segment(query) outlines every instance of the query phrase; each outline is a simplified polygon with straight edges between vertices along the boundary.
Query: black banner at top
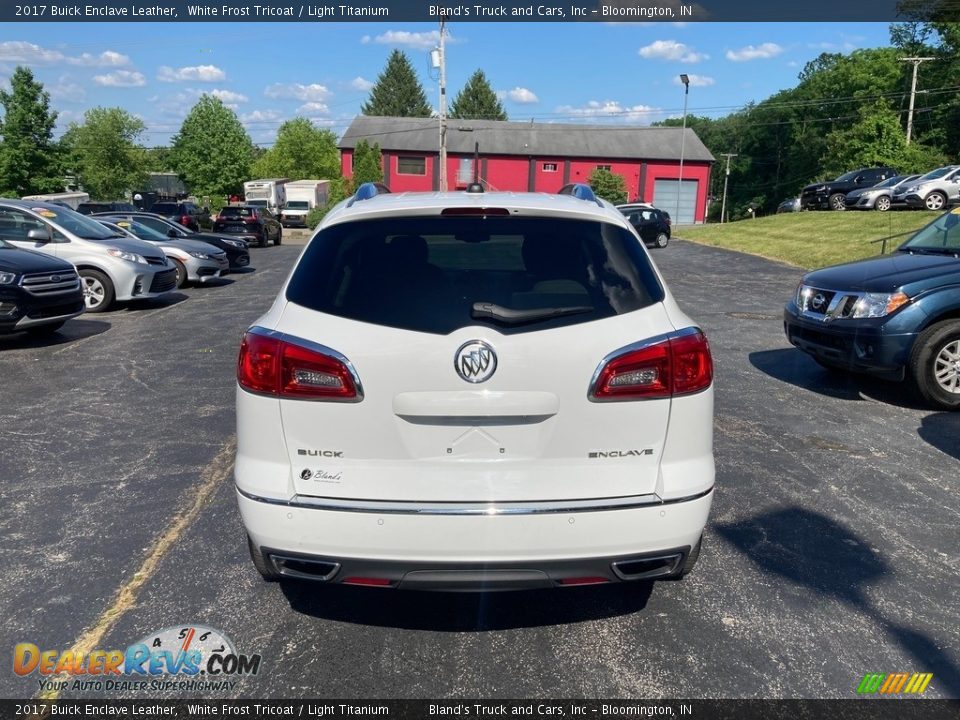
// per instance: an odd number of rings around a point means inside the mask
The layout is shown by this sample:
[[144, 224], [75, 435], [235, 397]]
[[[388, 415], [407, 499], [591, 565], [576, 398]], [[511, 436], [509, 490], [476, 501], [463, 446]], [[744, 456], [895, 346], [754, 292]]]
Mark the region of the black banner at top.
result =
[[960, 0], [805, 0], [801, 2], [779, 2], [775, 0], [550, 0], [492, 0], [441, 1], [410, 0], [39, 0], [35, 3], [6, 0], [0, 7], [0, 22], [309, 22], [393, 22], [438, 21], [443, 14], [450, 22], [766, 22], [825, 22], [960, 21]]

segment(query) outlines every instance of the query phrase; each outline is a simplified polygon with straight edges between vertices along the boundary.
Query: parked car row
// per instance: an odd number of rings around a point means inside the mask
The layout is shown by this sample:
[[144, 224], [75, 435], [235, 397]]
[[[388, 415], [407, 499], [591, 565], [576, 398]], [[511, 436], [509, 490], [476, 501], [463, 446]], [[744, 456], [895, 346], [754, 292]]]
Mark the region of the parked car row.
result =
[[0, 334], [19, 332], [42, 334], [54, 332], [68, 320], [84, 312], [100, 312], [110, 308], [117, 302], [155, 298], [192, 282], [200, 284], [251, 264], [245, 233], [232, 234], [229, 227], [222, 233], [195, 232], [174, 220], [152, 213], [116, 210], [85, 215], [57, 204], [28, 200], [0, 199]]
[[849, 209], [887, 211], [891, 209], [911, 208], [938, 211], [953, 203], [960, 203], [960, 165], [948, 165], [921, 175], [900, 175], [891, 167], [863, 168], [849, 172], [830, 182], [814, 183], [804, 187], [799, 198], [786, 200], [778, 206], [777, 213], [803, 210], [842, 210]]

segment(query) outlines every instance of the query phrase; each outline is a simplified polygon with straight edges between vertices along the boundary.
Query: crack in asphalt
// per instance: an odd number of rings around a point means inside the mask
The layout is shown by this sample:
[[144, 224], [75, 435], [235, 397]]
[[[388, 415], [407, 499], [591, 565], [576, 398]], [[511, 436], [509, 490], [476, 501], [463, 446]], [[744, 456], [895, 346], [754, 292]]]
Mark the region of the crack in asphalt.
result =
[[[75, 658], [79, 655], [86, 656], [95, 649], [120, 618], [128, 611], [134, 608], [141, 591], [157, 570], [162, 559], [199, 516], [222, 481], [229, 476], [233, 468], [233, 458], [236, 448], [236, 439], [233, 435], [221, 447], [196, 486], [189, 491], [185, 499], [189, 504], [186, 510], [175, 516], [164, 531], [153, 543], [138, 570], [118, 588], [113, 601], [99, 616], [90, 628], [86, 629], [72, 645], [69, 651]], [[48, 690], [36, 694], [35, 699], [51, 701], [59, 699], [60, 690]], [[51, 679], [52, 683], [67, 678], [65, 673]]]

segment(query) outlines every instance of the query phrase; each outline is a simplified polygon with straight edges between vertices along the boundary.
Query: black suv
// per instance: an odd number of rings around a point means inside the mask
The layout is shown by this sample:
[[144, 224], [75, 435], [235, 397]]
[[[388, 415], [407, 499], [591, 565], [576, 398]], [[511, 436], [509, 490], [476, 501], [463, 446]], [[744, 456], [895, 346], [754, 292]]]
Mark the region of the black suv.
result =
[[671, 237], [671, 220], [669, 214], [651, 206], [627, 204], [617, 208], [634, 228], [648, 247], [665, 248], [668, 244]]
[[210, 213], [208, 209], [199, 207], [195, 203], [187, 201], [175, 202], [161, 201], [153, 204], [150, 208], [150, 212], [170, 219], [196, 232], [200, 231], [202, 224], [209, 224]]
[[844, 210], [846, 194], [855, 190], [872, 187], [885, 180], [898, 174], [894, 168], [888, 167], [876, 167], [874, 168], [863, 168], [846, 173], [832, 181], [814, 183], [803, 188], [800, 198], [802, 209], [809, 210], [829, 209], [834, 210]]
[[952, 410], [960, 409], [960, 231], [960, 207], [940, 217], [917, 232], [891, 255], [816, 270], [803, 277], [794, 297], [785, 306], [784, 325], [788, 340], [827, 369], [856, 371], [894, 380], [907, 380], [918, 395], [934, 407]]
[[85, 310], [84, 295], [79, 276], [73, 265], [63, 260], [44, 254], [17, 248], [13, 245], [0, 240], [0, 335], [24, 331], [30, 334], [41, 335], [55, 332], [68, 320], [81, 314]]
[[257, 243], [261, 247], [265, 247], [269, 244], [280, 245], [282, 241], [282, 225], [270, 211], [261, 207], [246, 205], [233, 205], [222, 208], [213, 226], [214, 232], [236, 235]]

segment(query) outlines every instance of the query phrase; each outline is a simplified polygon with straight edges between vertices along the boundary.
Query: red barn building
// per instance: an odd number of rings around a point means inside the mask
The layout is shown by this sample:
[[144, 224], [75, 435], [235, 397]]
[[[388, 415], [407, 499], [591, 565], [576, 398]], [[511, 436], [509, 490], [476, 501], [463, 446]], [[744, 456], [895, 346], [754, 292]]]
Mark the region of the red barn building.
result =
[[[669, 127], [639, 127], [604, 125], [554, 124], [452, 119], [448, 121], [448, 189], [463, 189], [475, 175], [491, 190], [555, 192], [569, 182], [587, 182], [592, 171], [599, 166], [624, 177], [630, 201], [648, 201], [670, 213], [680, 223], [703, 222], [706, 214], [710, 171], [715, 159], [693, 130]], [[394, 192], [439, 190], [439, 127], [437, 118], [356, 117], [340, 141], [343, 176], [352, 177], [353, 152], [359, 139], [379, 144], [383, 158], [384, 181]], [[683, 168], [679, 218], [676, 211], [682, 140]]]

